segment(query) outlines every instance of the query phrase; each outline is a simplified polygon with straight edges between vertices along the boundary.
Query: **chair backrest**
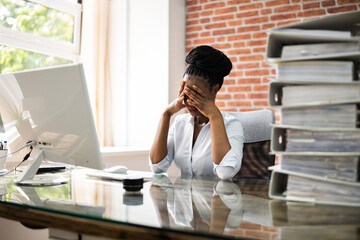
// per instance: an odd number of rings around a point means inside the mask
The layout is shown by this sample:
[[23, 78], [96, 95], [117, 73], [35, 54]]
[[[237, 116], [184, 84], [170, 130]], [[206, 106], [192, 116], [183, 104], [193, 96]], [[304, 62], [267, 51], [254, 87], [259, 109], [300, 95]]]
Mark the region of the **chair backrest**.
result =
[[275, 123], [275, 117], [274, 113], [270, 110], [256, 110], [258, 111], [240, 112], [230, 112], [230, 114], [234, 116], [240, 120], [242, 124], [244, 132], [245, 139], [245, 143], [250, 143], [263, 141], [270, 140], [271, 136], [271, 131], [272, 127], [271, 124]]
[[269, 179], [270, 173], [267, 167], [274, 165], [275, 156], [269, 154], [270, 152], [270, 144], [272, 124], [275, 123], [275, 114], [270, 110], [256, 110], [258, 111], [240, 112], [231, 112], [230, 114], [234, 116], [240, 120], [242, 124], [244, 132], [245, 140], [244, 144], [242, 165], [240, 171], [234, 178], [249, 179]]

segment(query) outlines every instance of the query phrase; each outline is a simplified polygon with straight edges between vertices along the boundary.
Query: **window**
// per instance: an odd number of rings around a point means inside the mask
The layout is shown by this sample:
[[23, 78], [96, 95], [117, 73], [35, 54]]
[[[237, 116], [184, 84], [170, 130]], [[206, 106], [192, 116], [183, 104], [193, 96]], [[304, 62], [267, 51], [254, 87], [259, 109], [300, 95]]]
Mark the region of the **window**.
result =
[[28, 1], [22, 0], [0, 0], [0, 73], [17, 71], [27, 69], [43, 67], [69, 63], [79, 62], [80, 43], [81, 15], [81, 5], [75, 1], [67, 0], [32, 0]]

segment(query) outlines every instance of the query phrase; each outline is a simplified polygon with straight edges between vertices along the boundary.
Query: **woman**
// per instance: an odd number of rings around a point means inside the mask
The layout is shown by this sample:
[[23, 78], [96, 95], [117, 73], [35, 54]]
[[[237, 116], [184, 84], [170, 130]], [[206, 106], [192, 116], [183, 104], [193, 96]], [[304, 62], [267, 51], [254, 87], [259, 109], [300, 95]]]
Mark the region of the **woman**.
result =
[[[231, 178], [239, 171], [241, 164], [243, 143], [244, 139], [242, 126], [239, 120], [227, 113], [221, 113], [215, 104], [216, 95], [223, 83], [223, 78], [229, 74], [232, 68], [232, 64], [228, 57], [220, 51], [208, 46], [199, 46], [190, 51], [185, 60], [188, 64], [179, 92], [178, 98], [167, 107], [162, 115], [153, 145], [150, 151], [150, 164], [153, 171], [157, 173], [165, 172], [170, 166], [173, 160], [180, 170], [182, 175], [203, 176], [212, 176], [216, 175], [222, 179], [227, 179]], [[179, 115], [169, 130], [170, 118], [177, 112], [186, 107], [190, 114]]]

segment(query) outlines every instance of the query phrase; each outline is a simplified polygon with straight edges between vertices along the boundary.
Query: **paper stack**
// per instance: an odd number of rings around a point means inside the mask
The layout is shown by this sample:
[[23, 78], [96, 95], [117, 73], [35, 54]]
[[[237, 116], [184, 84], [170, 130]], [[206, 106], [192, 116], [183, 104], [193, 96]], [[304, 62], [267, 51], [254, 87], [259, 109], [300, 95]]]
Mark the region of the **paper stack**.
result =
[[360, 206], [360, 184], [359, 180], [360, 166], [360, 87], [358, 71], [360, 65], [359, 36], [352, 36], [350, 31], [360, 18], [360, 11], [329, 16], [308, 22], [295, 24], [272, 30], [269, 36], [267, 53], [269, 61], [277, 67], [277, 79], [270, 84], [269, 101], [271, 106], [280, 109], [280, 122], [273, 127], [271, 143], [271, 152], [279, 156], [279, 165], [272, 167], [272, 173], [269, 192], [270, 197], [278, 199], [326, 204], [354, 206]]

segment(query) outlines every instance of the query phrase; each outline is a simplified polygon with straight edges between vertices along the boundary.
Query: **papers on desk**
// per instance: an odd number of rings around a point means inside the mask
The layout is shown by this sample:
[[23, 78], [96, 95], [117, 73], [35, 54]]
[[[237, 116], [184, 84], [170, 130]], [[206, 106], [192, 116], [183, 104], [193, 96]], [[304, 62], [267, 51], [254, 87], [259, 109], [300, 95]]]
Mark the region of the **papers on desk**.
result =
[[134, 171], [128, 170], [127, 173], [123, 174], [117, 173], [110, 173], [99, 170], [94, 170], [96, 171], [90, 171], [86, 173], [87, 176], [101, 179], [106, 180], [112, 180], [123, 181], [124, 179], [133, 178], [144, 178], [144, 181], [148, 181], [152, 179], [154, 177], [154, 173], [150, 172], [140, 171]]

